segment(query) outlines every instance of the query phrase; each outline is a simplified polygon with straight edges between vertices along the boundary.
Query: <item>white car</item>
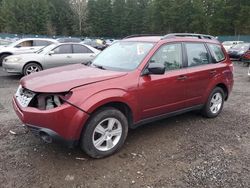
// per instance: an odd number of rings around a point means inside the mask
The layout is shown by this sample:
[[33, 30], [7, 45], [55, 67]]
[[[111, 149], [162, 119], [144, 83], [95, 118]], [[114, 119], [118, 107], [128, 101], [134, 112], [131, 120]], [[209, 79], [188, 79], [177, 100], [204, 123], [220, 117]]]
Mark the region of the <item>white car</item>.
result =
[[0, 66], [2, 63], [4, 58], [10, 55], [24, 54], [29, 53], [33, 53], [44, 47], [54, 43], [58, 43], [59, 42], [53, 39], [41, 38], [25, 38], [27, 39], [22, 39], [5, 46], [0, 47]]
[[224, 41], [222, 44], [226, 51], [227, 53], [229, 49], [235, 45], [238, 44], [244, 43], [244, 41]]

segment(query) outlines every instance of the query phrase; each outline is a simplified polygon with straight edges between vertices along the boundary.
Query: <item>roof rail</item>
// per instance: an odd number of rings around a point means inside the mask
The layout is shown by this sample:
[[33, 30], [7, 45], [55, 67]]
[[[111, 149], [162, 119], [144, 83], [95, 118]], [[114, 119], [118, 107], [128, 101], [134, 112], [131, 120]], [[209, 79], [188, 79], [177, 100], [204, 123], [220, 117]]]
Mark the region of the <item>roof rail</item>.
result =
[[122, 39], [127, 39], [136, 37], [140, 37], [153, 36], [161, 36], [163, 35], [155, 34], [136, 34], [127, 36], [126, 37]]
[[214, 36], [202, 34], [188, 33], [170, 33], [172, 34], [168, 34], [162, 37], [164, 38], [161, 39], [167, 39], [177, 37], [196, 37], [200, 39], [209, 39], [213, 40], [211, 39], [216, 39]]

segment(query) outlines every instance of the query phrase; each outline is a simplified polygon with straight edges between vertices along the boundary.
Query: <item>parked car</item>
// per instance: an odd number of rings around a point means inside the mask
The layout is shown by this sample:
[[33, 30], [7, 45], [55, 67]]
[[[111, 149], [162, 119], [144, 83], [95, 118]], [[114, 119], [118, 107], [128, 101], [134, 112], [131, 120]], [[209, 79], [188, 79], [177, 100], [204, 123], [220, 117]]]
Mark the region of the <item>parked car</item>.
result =
[[99, 158], [108, 156], [119, 150], [124, 143], [128, 132], [128, 128], [134, 128], [140, 125], [193, 110], [200, 110], [207, 118], [215, 118], [221, 113], [224, 103], [228, 98], [233, 86], [233, 65], [220, 43], [216, 39], [207, 37], [207, 35], [189, 34], [170, 34], [165, 36], [130, 37], [117, 42], [102, 52], [88, 65], [80, 64], [47, 70], [22, 78], [20, 85], [13, 99], [13, 106], [19, 118], [33, 133], [49, 143], [62, 140], [70, 146], [75, 146], [78, 142], [84, 151], [93, 158]]
[[85, 44], [93, 47], [94, 48], [95, 48], [102, 51], [103, 50], [107, 47], [106, 43], [103, 41], [99, 39], [85, 39], [85, 40], [81, 42], [81, 44]]
[[248, 51], [250, 48], [250, 43], [241, 43], [243, 44], [238, 44], [229, 49], [228, 53], [230, 58], [234, 59], [241, 60], [241, 57], [245, 55]]
[[55, 39], [59, 42], [62, 43], [66, 43], [70, 42], [79, 43], [81, 42], [81, 39], [77, 38], [68, 38], [64, 37], [66, 38], [61, 38]]
[[240, 58], [241, 61], [249, 65], [250, 63], [250, 43], [248, 43], [249, 48], [245, 51], [246, 52], [242, 54]]
[[238, 44], [241, 44], [245, 42], [243, 41], [224, 41], [222, 44], [226, 51], [228, 52], [229, 49], [234, 46]]
[[0, 48], [0, 66], [2, 63], [4, 58], [11, 55], [21, 54], [28, 53], [33, 53], [37, 51], [43, 47], [53, 43], [57, 43], [57, 41], [53, 39], [37, 38], [25, 38], [27, 39], [22, 39], [12, 43], [5, 47]]
[[39, 51], [33, 54], [27, 54], [15, 55], [9, 56], [4, 59], [3, 66], [3, 70], [9, 73], [16, 73], [26, 75], [46, 69], [61, 66], [79, 63], [86, 63], [93, 59], [100, 51], [96, 49], [89, 46], [76, 43], [55, 43], [57, 44], [52, 44], [39, 50]]

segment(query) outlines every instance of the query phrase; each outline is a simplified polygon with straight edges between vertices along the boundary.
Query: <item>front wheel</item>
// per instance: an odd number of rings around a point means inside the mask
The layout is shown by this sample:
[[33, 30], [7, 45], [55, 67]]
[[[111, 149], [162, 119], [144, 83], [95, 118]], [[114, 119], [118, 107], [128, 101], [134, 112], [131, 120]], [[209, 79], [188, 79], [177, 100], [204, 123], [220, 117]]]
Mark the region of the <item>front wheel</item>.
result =
[[86, 127], [82, 135], [81, 140], [81, 148], [90, 156], [94, 158], [102, 158], [111, 155], [120, 149], [124, 143], [127, 136], [128, 130], [128, 121], [124, 114], [120, 111], [114, 108], [110, 107], [106, 107], [94, 113], [89, 122], [85, 125]]
[[30, 63], [26, 65], [25, 66], [23, 70], [23, 73], [25, 76], [33, 73], [38, 72], [42, 70], [42, 68], [39, 64], [35, 63]]
[[209, 97], [203, 109], [203, 115], [209, 118], [213, 118], [218, 116], [222, 110], [223, 108], [225, 98], [225, 94], [223, 90], [219, 87], [217, 87], [213, 89], [213, 90], [209, 96]]

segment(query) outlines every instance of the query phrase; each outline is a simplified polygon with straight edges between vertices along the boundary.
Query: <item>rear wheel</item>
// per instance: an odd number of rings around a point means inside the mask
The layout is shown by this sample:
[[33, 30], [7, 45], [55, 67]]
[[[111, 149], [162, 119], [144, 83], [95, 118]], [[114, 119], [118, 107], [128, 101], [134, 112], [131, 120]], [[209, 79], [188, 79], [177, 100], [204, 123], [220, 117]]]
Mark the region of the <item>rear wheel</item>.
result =
[[28, 75], [33, 73], [38, 72], [42, 70], [42, 68], [39, 64], [35, 63], [30, 63], [26, 65], [25, 66], [23, 72], [24, 75]]
[[218, 116], [222, 110], [223, 108], [225, 98], [225, 94], [222, 88], [218, 87], [217, 87], [215, 88], [214, 88], [209, 97], [206, 104], [203, 109], [203, 115], [209, 118], [213, 118]]
[[82, 135], [81, 142], [81, 148], [90, 156], [94, 158], [102, 158], [110, 155], [114, 153], [120, 149], [124, 143], [127, 136], [128, 128], [128, 123], [127, 119], [123, 113], [116, 109], [111, 107], [106, 107], [94, 113], [89, 122], [85, 125], [86, 127]]

